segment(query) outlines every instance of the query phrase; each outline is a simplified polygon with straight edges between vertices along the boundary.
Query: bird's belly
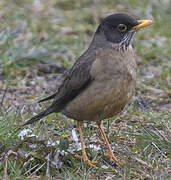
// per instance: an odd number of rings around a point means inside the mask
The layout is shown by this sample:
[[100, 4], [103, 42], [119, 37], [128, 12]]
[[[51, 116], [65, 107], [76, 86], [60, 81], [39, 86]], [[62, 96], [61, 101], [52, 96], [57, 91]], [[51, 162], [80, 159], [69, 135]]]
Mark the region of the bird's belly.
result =
[[67, 104], [67, 105], [63, 111], [62, 111], [67, 117], [80, 121], [84, 120], [89, 121], [100, 121], [106, 118], [109, 118], [115, 116], [121, 112], [129, 101], [132, 96], [133, 93], [135, 88], [135, 82], [136, 81], [132, 80], [128, 82], [128, 78], [122, 79], [120, 75], [119, 78], [115, 77], [104, 82], [100, 81], [96, 81], [92, 82], [91, 86], [90, 86], [73, 100]]

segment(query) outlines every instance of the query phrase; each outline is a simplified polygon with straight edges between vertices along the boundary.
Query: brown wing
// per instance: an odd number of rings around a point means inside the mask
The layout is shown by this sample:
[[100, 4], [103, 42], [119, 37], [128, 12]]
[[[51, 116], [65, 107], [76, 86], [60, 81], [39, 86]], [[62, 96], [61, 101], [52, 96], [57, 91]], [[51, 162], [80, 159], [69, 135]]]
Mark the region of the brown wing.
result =
[[85, 90], [87, 86], [89, 86], [93, 79], [90, 74], [91, 67], [93, 62], [94, 62], [95, 58], [95, 51], [92, 52], [94, 52], [92, 55], [91, 52], [87, 52], [82, 55], [76, 62], [70, 70], [66, 75], [63, 81], [57, 91], [57, 92], [46, 98], [42, 100], [40, 102], [52, 99], [54, 99], [53, 103], [46, 109], [37, 115], [33, 117], [24, 124], [25, 125], [31, 124], [52, 113], [56, 112], [60, 112], [65, 106], [65, 105], [80, 93]]
[[71, 69], [66, 76], [63, 82], [60, 87], [59, 87], [57, 92], [53, 95], [51, 95], [51, 98], [54, 98], [54, 100], [51, 106], [52, 107], [54, 108], [54, 112], [58, 112], [65, 107], [65, 105], [80, 93], [84, 90], [85, 90], [87, 86], [89, 86], [93, 79], [90, 74], [91, 66], [95, 59], [95, 54], [92, 55], [86, 53], [86, 54], [85, 54], [79, 58]]

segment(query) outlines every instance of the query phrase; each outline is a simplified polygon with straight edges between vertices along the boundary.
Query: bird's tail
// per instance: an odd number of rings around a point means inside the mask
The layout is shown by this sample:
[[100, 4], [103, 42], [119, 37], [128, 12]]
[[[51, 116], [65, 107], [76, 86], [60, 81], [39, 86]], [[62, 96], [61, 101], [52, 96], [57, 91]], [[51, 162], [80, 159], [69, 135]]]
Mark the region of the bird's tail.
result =
[[23, 123], [23, 127], [25, 125], [31, 124], [37, 121], [50, 114], [54, 112], [53, 108], [51, 106], [49, 107], [37, 115], [33, 117], [24, 124]]

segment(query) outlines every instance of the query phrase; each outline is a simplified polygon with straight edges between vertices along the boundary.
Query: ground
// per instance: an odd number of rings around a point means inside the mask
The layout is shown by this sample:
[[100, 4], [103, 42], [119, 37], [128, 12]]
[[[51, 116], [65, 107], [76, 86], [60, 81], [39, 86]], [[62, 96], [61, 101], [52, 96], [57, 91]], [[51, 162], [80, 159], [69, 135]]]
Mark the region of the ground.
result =
[[[72, 0], [32, 0], [28, 1], [24, 0], [1, 0], [0, 5], [1, 9], [0, 14], [0, 122], [0, 179], [109, 179], [142, 179], [146, 180], [157, 179], [168, 179], [171, 172], [170, 150], [169, 147], [170, 143], [171, 97], [171, 53], [170, 49], [171, 39], [170, 31], [171, 27], [171, 1], [167, 0], [144, 1], [128, 0], [84, 0], [80, 1]], [[53, 93], [58, 86], [62, 77], [61, 73], [63, 73], [72, 66], [75, 61], [84, 51], [88, 46], [92, 38], [92, 36], [102, 18], [108, 15], [117, 12], [123, 12], [131, 15], [138, 19], [154, 19], [154, 25], [144, 29], [137, 34], [135, 38], [135, 47], [137, 56], [138, 72], [138, 79], [136, 93], [131, 103], [119, 117], [115, 119], [108, 119], [103, 122], [104, 127], [116, 157], [122, 161], [123, 165], [122, 167], [108, 161], [104, 155], [106, 148], [97, 128], [94, 123], [84, 123], [84, 134], [86, 145], [86, 150], [90, 159], [99, 161], [98, 169], [89, 167], [79, 160], [75, 159], [75, 155], [80, 153], [80, 145], [76, 129], [76, 122], [63, 116], [62, 114], [53, 114], [33, 125], [23, 127], [22, 124], [31, 117], [46, 107], [49, 103], [39, 104], [36, 102], [46, 96]]]

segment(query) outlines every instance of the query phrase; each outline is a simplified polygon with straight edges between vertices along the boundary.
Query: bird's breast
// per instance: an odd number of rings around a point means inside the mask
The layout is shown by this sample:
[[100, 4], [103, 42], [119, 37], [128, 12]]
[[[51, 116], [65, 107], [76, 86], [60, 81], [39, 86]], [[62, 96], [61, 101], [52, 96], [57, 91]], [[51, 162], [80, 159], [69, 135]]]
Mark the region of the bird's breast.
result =
[[91, 68], [90, 72], [93, 79], [94, 79], [90, 85], [76, 97], [70, 102], [67, 105], [63, 112], [67, 116], [76, 120], [99, 121], [103, 119], [108, 118], [115, 116], [123, 110], [125, 106], [129, 101], [133, 94], [135, 89], [136, 77], [136, 64], [133, 52], [126, 52], [122, 53], [117, 51], [108, 50], [108, 51], [104, 50], [99, 52]]

